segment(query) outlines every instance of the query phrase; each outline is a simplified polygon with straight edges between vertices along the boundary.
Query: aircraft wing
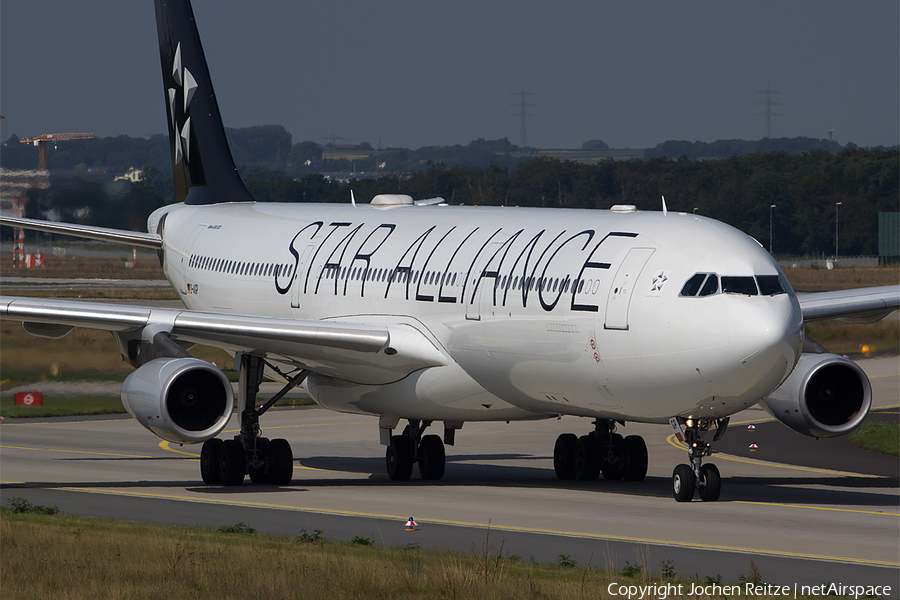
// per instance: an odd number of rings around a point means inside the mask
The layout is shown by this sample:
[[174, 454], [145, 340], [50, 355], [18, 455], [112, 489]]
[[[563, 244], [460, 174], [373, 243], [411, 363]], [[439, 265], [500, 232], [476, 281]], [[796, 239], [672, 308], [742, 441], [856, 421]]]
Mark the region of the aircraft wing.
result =
[[382, 325], [360, 324], [202, 312], [190, 310], [49, 299], [0, 296], [0, 319], [21, 321], [28, 332], [39, 336], [59, 338], [75, 327], [104, 330], [139, 338], [151, 341], [154, 334], [164, 332], [177, 341], [211, 345], [235, 352], [251, 353], [293, 363], [318, 373], [362, 383], [379, 384], [398, 380], [412, 372], [423, 368], [448, 364], [449, 358], [419, 330], [401, 323], [386, 323]]
[[91, 226], [41, 220], [23, 218], [0, 215], [0, 225], [15, 227], [77, 237], [158, 249], [162, 248], [162, 239], [158, 234], [137, 232]]
[[900, 308], [900, 285], [802, 294], [798, 295], [804, 321], [809, 322], [832, 319], [839, 319], [849, 322], [876, 322], [894, 310]]

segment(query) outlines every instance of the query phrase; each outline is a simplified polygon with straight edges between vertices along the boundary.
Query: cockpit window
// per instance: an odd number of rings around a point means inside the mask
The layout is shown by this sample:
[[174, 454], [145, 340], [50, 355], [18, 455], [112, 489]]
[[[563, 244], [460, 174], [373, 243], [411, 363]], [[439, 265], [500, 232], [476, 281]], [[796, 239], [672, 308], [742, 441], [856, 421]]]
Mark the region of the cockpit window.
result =
[[718, 291], [718, 277], [714, 274], [710, 274], [707, 278], [701, 290], [699, 295], [702, 297], [716, 294]]
[[696, 296], [707, 274], [699, 273], [692, 276], [685, 284], [680, 293], [681, 296], [687, 296], [691, 297]]
[[770, 296], [787, 293], [782, 283], [780, 276], [776, 275], [765, 275], [756, 277], [759, 288], [760, 295]]
[[758, 294], [756, 283], [753, 277], [722, 276], [722, 291], [725, 293], [747, 295], [753, 296]]

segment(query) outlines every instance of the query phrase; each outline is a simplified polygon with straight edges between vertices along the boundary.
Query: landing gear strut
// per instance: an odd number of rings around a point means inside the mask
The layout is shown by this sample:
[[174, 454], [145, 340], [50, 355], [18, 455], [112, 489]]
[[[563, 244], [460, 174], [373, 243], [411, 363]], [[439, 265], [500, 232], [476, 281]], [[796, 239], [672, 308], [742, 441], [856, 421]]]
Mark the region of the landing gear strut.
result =
[[729, 417], [717, 419], [703, 418], [699, 419], [687, 418], [679, 421], [684, 423], [684, 440], [689, 448], [688, 454], [691, 464], [680, 464], [675, 467], [672, 478], [673, 496], [677, 502], [689, 502], [693, 499], [695, 491], [699, 491], [700, 498], [704, 501], [715, 501], [719, 499], [721, 488], [721, 478], [717, 467], [713, 464], [702, 464], [702, 457], [712, 455], [712, 449], [710, 444], [703, 439], [705, 435], [711, 427], [716, 426], [716, 433], [712, 441], [718, 441], [724, 434], [729, 422]]
[[418, 463], [420, 476], [426, 480], [438, 480], [442, 478], [445, 468], [445, 452], [443, 443], [440, 437], [436, 435], [427, 435], [423, 437], [422, 433], [433, 421], [426, 421], [410, 420], [408, 426], [404, 428], [402, 434], [391, 436], [390, 443], [386, 451], [386, 470], [391, 480], [404, 481], [409, 479], [412, 473], [413, 464]]
[[559, 479], [597, 480], [601, 472], [605, 479], [618, 480], [640, 481], [645, 478], [648, 465], [648, 457], [646, 445], [642, 437], [635, 435], [624, 437], [616, 432], [616, 422], [612, 420], [599, 419], [594, 422], [595, 430], [579, 438], [570, 433], [559, 435], [554, 448], [554, 469]]
[[290, 444], [284, 439], [271, 440], [260, 436], [259, 417], [263, 414], [289, 391], [304, 381], [309, 372], [304, 370], [295, 376], [273, 397], [257, 409], [255, 403], [266, 363], [259, 356], [241, 355], [238, 405], [241, 421], [241, 432], [231, 440], [211, 439], [204, 442], [201, 451], [200, 463], [202, 480], [208, 484], [222, 484], [228, 486], [241, 485], [247, 473], [254, 484], [288, 485], [291, 481], [293, 468], [293, 458]]

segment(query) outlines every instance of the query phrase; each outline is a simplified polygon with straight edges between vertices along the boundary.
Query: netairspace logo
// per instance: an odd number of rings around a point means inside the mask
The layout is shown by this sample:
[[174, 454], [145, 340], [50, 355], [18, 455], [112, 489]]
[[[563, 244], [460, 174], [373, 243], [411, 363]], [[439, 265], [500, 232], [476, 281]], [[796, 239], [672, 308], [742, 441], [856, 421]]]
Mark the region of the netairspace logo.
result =
[[829, 595], [847, 596], [855, 599], [863, 597], [880, 597], [889, 596], [892, 590], [891, 586], [845, 585], [840, 583], [824, 584], [813, 586], [795, 584], [791, 586], [746, 583], [742, 585], [725, 585], [717, 583], [703, 585], [692, 582], [689, 587], [682, 584], [623, 585], [614, 582], [609, 584], [607, 591], [611, 596], [619, 596], [628, 600], [665, 600], [671, 597], [681, 597], [685, 596], [704, 597], [756, 596], [789, 597]]

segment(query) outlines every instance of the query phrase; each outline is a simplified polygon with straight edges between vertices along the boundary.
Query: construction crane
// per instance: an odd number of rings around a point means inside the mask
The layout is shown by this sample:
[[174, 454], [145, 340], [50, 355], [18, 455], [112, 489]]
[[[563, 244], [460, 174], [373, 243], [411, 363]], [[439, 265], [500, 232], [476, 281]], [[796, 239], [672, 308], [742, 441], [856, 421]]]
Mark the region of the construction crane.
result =
[[94, 133], [63, 133], [59, 134], [45, 134], [32, 138], [21, 138], [20, 143], [31, 143], [39, 148], [39, 170], [47, 170], [47, 146], [49, 142], [53, 142], [55, 148], [58, 141], [73, 140], [82, 140], [95, 138]]

